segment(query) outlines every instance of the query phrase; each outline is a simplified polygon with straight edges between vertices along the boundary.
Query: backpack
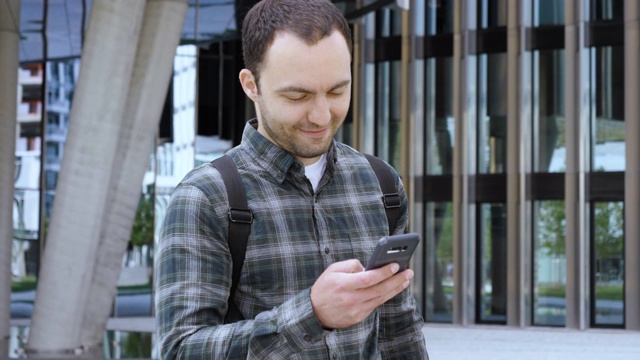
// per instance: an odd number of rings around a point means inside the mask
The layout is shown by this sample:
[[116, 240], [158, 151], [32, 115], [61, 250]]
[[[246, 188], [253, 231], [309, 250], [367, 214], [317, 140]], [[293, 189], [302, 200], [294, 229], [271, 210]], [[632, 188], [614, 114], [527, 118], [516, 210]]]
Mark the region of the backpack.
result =
[[[225, 319], [226, 324], [244, 319], [234, 302], [231, 300], [238, 286], [241, 271], [245, 258], [246, 247], [253, 219], [252, 213], [248, 206], [245, 190], [235, 164], [229, 155], [225, 155], [212, 161], [212, 166], [218, 170], [223, 180], [229, 200], [229, 208], [228, 212], [229, 224], [228, 244], [232, 259], [233, 268], [232, 273], [232, 283], [228, 303], [228, 310]], [[396, 190], [394, 177], [384, 161], [372, 155], [364, 154], [378, 178], [383, 194], [382, 201], [385, 207], [390, 233], [393, 229], [400, 215], [400, 197]]]

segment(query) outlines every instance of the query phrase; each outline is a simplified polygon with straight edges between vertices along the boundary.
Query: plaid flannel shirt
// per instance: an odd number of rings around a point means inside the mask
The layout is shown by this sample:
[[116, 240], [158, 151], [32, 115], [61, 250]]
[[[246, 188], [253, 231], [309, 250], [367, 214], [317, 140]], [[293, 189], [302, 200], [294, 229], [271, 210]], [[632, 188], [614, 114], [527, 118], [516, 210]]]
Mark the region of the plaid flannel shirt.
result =
[[[334, 142], [328, 153], [326, 170], [315, 193], [305, 175], [303, 165], [287, 152], [271, 143], [256, 131], [255, 119], [245, 127], [241, 145], [229, 151], [240, 172], [254, 218], [239, 285], [233, 299], [246, 320], [223, 325], [231, 283], [232, 266], [228, 243], [227, 193], [218, 172], [209, 163], [192, 170], [175, 189], [167, 210], [156, 260], [156, 311], [162, 358], [217, 359], [428, 359], [422, 330], [423, 320], [417, 312], [409, 288], [380, 307], [362, 322], [346, 329], [324, 330], [314, 315], [310, 300], [310, 288], [322, 272], [332, 263], [354, 258], [365, 264], [379, 238], [390, 233], [381, 197], [381, 189], [374, 173], [365, 157], [344, 144]], [[407, 222], [407, 198], [398, 176], [397, 186], [402, 199], [402, 214], [394, 233], [404, 233]]]

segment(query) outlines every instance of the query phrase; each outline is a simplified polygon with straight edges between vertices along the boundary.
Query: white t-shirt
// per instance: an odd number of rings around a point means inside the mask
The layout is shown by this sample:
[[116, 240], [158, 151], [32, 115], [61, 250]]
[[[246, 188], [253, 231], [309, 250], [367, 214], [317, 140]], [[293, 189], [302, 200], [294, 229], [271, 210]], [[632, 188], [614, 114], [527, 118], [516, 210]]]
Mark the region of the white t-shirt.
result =
[[315, 192], [318, 186], [320, 180], [326, 168], [326, 153], [321, 156], [319, 160], [312, 164], [305, 167], [305, 174], [311, 183], [314, 191]]

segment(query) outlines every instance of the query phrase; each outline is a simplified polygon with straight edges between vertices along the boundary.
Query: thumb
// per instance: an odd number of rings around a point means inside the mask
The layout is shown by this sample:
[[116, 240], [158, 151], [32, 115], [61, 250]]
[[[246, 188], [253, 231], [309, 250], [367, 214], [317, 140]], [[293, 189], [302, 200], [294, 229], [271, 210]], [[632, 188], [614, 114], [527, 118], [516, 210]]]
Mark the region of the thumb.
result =
[[348, 260], [337, 262], [330, 265], [326, 270], [328, 272], [351, 273], [355, 273], [362, 272], [364, 269], [363, 265], [356, 258]]

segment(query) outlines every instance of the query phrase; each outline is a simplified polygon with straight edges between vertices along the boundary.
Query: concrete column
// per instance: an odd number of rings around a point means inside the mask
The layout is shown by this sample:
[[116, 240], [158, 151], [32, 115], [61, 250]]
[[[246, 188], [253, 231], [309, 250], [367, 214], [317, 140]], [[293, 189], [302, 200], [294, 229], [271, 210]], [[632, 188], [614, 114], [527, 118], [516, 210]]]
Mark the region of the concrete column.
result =
[[81, 68], [70, 117], [69, 131], [47, 239], [47, 244], [42, 260], [29, 340], [26, 351], [30, 357], [57, 357], [82, 352], [80, 340], [82, 336], [85, 311], [88, 304], [95, 260], [109, 196], [113, 195], [109, 188], [113, 163], [115, 159], [130, 82], [145, 2], [124, 0], [94, 0], [84, 44]]
[[625, 184], [625, 254], [624, 285], [625, 293], [625, 324], [627, 329], [640, 330], [640, 223], [638, 219], [640, 215], [640, 144], [638, 140], [640, 136], [640, 82], [640, 5], [637, 0], [625, 0], [625, 32], [624, 37], [625, 45], [625, 104], [624, 115], [626, 130], [626, 161]]
[[127, 247], [141, 192], [141, 186], [156, 134], [173, 68], [173, 60], [182, 32], [182, 28], [188, 5], [186, 0], [148, 0], [145, 10], [135, 63], [118, 142], [116, 160], [113, 165], [110, 186], [112, 193], [107, 203], [106, 217], [95, 258], [93, 274], [87, 307], [85, 311], [81, 344], [87, 348], [100, 350], [104, 332], [110, 313], [112, 302], [117, 292], [117, 284], [122, 266], [122, 259]]
[[10, 322], [11, 262], [13, 231], [13, 206], [14, 192], [17, 104], [17, 89], [19, 61], [19, 42], [20, 0], [8, 0], [0, 2], [0, 358], [8, 357], [8, 346]]

